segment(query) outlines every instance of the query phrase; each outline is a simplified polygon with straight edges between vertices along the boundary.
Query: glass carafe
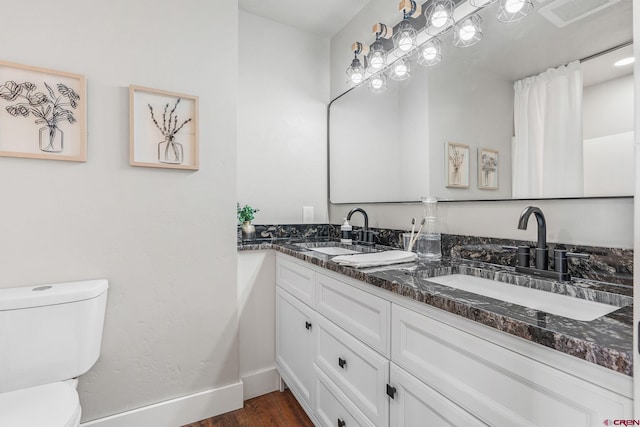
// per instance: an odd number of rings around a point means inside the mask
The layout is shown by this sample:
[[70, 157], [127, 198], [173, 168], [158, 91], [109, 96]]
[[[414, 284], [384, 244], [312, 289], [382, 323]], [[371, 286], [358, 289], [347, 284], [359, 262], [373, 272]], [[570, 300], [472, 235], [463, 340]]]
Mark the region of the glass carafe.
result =
[[428, 260], [437, 260], [441, 259], [441, 236], [439, 228], [439, 223], [437, 211], [437, 199], [434, 197], [423, 197], [422, 200], [424, 212], [424, 220], [425, 222], [421, 232], [416, 241], [416, 251], [419, 257], [420, 258]]

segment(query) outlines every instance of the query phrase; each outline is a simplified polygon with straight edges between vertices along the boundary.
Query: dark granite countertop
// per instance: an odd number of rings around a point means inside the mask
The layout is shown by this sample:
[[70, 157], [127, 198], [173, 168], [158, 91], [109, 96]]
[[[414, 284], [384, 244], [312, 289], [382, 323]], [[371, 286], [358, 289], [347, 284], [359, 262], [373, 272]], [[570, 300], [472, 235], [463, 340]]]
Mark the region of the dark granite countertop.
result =
[[[268, 240], [238, 243], [238, 251], [272, 249], [304, 261], [449, 312], [474, 321], [630, 376], [632, 375], [633, 315], [633, 286], [615, 284], [575, 278], [568, 282], [537, 278], [515, 272], [513, 267], [463, 259], [444, 258], [436, 262], [421, 261], [389, 266], [357, 269], [343, 266], [331, 261], [333, 257], [307, 249], [302, 246], [327, 245], [326, 241], [318, 243], [307, 240], [295, 242], [288, 239]], [[428, 280], [433, 277], [457, 273], [492, 279], [521, 286], [526, 286], [619, 306], [620, 309], [592, 321], [580, 321], [536, 310], [434, 283]]]

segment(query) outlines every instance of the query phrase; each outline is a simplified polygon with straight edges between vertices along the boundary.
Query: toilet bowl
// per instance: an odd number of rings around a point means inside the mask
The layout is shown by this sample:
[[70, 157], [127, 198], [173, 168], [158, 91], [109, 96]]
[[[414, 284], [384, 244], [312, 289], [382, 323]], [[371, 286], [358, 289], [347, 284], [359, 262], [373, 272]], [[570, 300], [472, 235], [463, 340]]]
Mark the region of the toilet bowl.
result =
[[81, 410], [77, 389], [77, 377], [88, 371], [98, 359], [100, 352], [108, 286], [106, 279], [42, 285], [31, 287], [0, 289], [0, 342], [2, 346], [0, 353], [0, 427], [79, 427]]
[[21, 427], [78, 427], [80, 423], [81, 411], [78, 395], [76, 390], [65, 382], [57, 382], [0, 394], [0, 426]]

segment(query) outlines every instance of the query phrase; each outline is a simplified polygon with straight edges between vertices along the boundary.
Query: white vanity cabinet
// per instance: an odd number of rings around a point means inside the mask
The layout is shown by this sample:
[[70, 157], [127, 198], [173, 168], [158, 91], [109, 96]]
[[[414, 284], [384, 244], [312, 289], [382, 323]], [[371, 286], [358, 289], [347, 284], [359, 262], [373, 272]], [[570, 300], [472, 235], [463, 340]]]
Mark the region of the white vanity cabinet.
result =
[[632, 378], [511, 335], [288, 256], [277, 253], [277, 327], [276, 364], [284, 380], [317, 425], [347, 427], [355, 426], [384, 427], [464, 426], [562, 426], [597, 427], [608, 419], [632, 419]]

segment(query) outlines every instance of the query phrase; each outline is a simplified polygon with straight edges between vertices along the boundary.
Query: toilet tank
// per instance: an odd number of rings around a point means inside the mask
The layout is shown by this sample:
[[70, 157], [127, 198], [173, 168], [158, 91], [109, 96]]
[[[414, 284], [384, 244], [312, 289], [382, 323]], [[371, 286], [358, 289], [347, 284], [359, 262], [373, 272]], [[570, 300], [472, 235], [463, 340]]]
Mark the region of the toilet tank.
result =
[[108, 280], [88, 280], [84, 281], [0, 289], [0, 393], [74, 378], [88, 371], [99, 358], [106, 305]]

